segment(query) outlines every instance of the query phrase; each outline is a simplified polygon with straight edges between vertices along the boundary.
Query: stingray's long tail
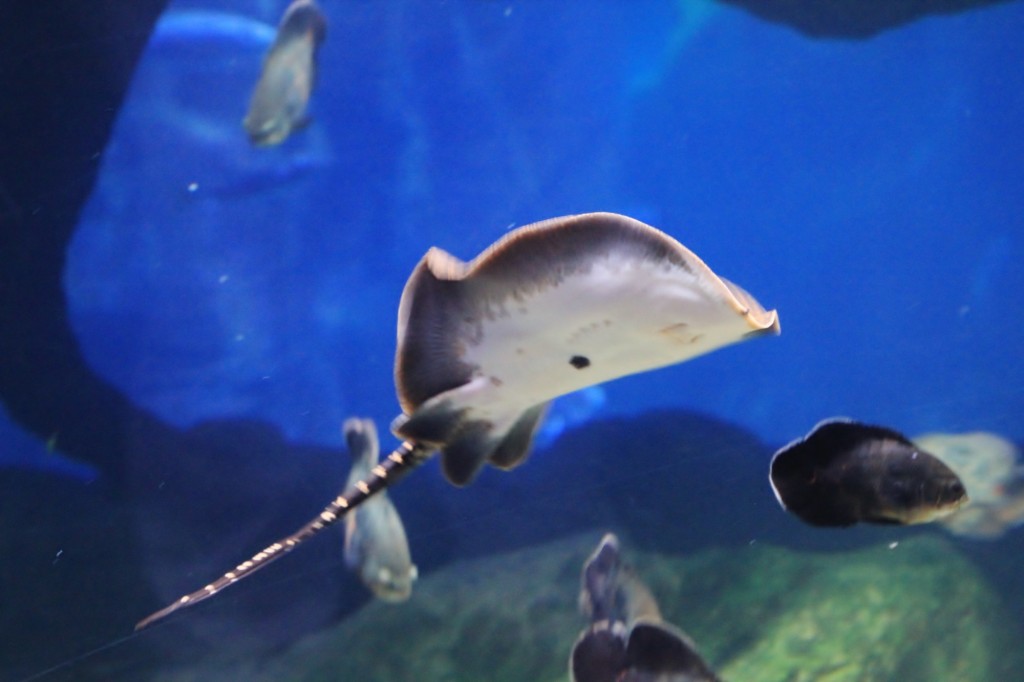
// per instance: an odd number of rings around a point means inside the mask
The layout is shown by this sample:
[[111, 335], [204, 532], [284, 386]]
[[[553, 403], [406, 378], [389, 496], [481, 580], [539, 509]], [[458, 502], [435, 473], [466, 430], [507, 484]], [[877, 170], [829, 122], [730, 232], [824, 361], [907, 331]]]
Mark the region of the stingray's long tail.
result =
[[140, 630], [180, 609], [190, 606], [207, 599], [291, 551], [301, 543], [342, 519], [348, 513], [374, 495], [390, 486], [403, 476], [427, 460], [435, 452], [431, 446], [405, 441], [386, 458], [372, 469], [369, 476], [343, 491], [314, 518], [294, 533], [272, 544], [204, 587], [180, 598], [168, 606], [139, 621], [134, 628]]

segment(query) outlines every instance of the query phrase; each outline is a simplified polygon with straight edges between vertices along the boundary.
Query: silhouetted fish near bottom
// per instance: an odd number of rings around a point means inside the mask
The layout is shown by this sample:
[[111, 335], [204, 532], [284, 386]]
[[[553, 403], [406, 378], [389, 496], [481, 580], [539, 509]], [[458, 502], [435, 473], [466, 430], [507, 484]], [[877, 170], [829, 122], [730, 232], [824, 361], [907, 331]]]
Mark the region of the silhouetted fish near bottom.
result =
[[691, 640], [681, 631], [667, 623], [640, 621], [628, 629], [620, 622], [603, 621], [594, 624], [583, 632], [573, 647], [570, 663], [570, 675], [572, 682], [720, 682], [720, 678], [710, 669], [697, 652]]
[[652, 594], [628, 565], [622, 562], [617, 537], [608, 533], [585, 564], [582, 572], [580, 603], [581, 609], [592, 621], [590, 627], [583, 631], [573, 646], [569, 665], [571, 682], [720, 682], [718, 678], [698, 654], [692, 641], [680, 629], [662, 621], [660, 611]]
[[773, 457], [770, 472], [771, 485], [781, 506], [809, 524], [817, 526], [848, 526], [861, 522], [881, 524], [913, 524], [930, 522], [954, 512], [968, 501], [964, 485], [953, 471], [936, 457], [917, 447], [900, 433], [887, 428], [868, 425], [845, 419], [832, 419], [821, 422], [806, 436], [780, 449]]

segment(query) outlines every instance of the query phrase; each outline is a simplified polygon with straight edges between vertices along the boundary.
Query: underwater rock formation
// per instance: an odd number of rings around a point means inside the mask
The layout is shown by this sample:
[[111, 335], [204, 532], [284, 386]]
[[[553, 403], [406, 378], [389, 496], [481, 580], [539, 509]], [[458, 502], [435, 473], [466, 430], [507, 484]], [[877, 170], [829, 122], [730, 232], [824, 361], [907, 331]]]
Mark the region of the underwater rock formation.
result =
[[[792, 680], [796, 682], [827, 679], [831, 682], [863, 680], [978, 680], [1010, 679], [1022, 663], [1019, 651], [1020, 627], [1000, 606], [999, 597], [951, 544], [932, 534], [903, 542], [894, 547], [883, 545], [854, 552], [812, 556], [763, 548], [759, 558], [750, 557], [755, 565], [771, 566], [770, 572], [791, 583], [788, 589], [773, 591], [778, 603], [770, 609], [761, 601], [761, 613], [748, 612], [758, 625], [748, 645], [719, 669], [725, 680]], [[728, 590], [734, 608], [740, 607], [733, 591]], [[746, 585], [757, 592], [756, 581]]]
[[1008, 1], [1004, 0], [887, 0], [883, 2], [866, 2], [862, 0], [719, 0], [742, 8], [766, 20], [784, 24], [812, 37], [860, 39], [867, 38], [886, 30], [907, 24], [933, 15], [950, 14]]
[[[898, 680], [913, 682], [954, 679], [964, 682], [1011, 678], [1024, 662], [1018, 644], [1023, 634], [1001, 605], [998, 597], [950, 542], [935, 534], [911, 539], [890, 549], [886, 544], [851, 552], [813, 555], [760, 544], [736, 549], [707, 549], [688, 557], [651, 553], [637, 553], [644, 579], [659, 596], [666, 617], [686, 628], [724, 679], [743, 682], [777, 682], [781, 680]], [[575, 538], [474, 561], [458, 562], [423, 579], [411, 600], [401, 607], [375, 602], [332, 629], [310, 636], [270, 661], [182, 669], [151, 678], [169, 682], [204, 679], [297, 680], [309, 682], [338, 679], [527, 682], [566, 680], [565, 661], [581, 623], [576, 604], [578, 570], [600, 533], [596, 531]]]

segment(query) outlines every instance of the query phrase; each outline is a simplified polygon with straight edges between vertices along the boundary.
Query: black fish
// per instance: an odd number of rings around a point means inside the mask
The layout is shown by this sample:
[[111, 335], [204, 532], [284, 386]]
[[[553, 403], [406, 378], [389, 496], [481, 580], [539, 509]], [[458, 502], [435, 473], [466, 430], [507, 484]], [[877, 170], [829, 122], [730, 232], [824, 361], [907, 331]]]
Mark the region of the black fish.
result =
[[929, 522], [952, 513], [968, 501], [964, 485], [953, 471], [936, 457], [917, 447], [900, 433], [887, 428], [868, 425], [845, 419], [833, 419], [820, 422], [807, 436], [780, 449], [773, 457], [770, 473], [771, 485], [782, 507], [809, 524], [817, 526], [848, 526], [861, 522], [881, 524], [913, 524]]

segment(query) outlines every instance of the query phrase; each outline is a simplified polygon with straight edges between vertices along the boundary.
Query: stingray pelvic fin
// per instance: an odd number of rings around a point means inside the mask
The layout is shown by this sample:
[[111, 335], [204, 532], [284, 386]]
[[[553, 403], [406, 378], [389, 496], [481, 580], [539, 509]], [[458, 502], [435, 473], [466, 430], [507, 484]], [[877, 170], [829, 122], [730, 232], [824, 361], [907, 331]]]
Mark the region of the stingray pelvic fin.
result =
[[376, 494], [384, 490], [406, 474], [427, 460], [434, 452], [433, 447], [405, 441], [385, 459], [371, 470], [370, 476], [345, 489], [314, 518], [294, 533], [270, 545], [219, 578], [200, 589], [183, 596], [168, 606], [148, 616], [137, 623], [134, 630], [141, 630], [175, 612], [212, 597], [231, 585], [263, 568], [326, 528], [340, 521], [350, 512]]
[[509, 470], [523, 463], [530, 452], [534, 436], [542, 421], [549, 403], [543, 403], [527, 410], [520, 415], [494, 452], [490, 454], [488, 461], [493, 465], [504, 470]]
[[[510, 470], [525, 461], [531, 449], [534, 437], [548, 406], [547, 402], [532, 407], [516, 415], [496, 420], [476, 420], [469, 418], [470, 409], [453, 409], [449, 398], [445, 395], [439, 399], [428, 401], [411, 415], [401, 415], [392, 422], [392, 429], [396, 436], [410, 441], [432, 443], [441, 450], [442, 471], [449, 482], [461, 487], [472, 481], [486, 461], [503, 470]], [[472, 390], [482, 380], [476, 380], [457, 391]]]

